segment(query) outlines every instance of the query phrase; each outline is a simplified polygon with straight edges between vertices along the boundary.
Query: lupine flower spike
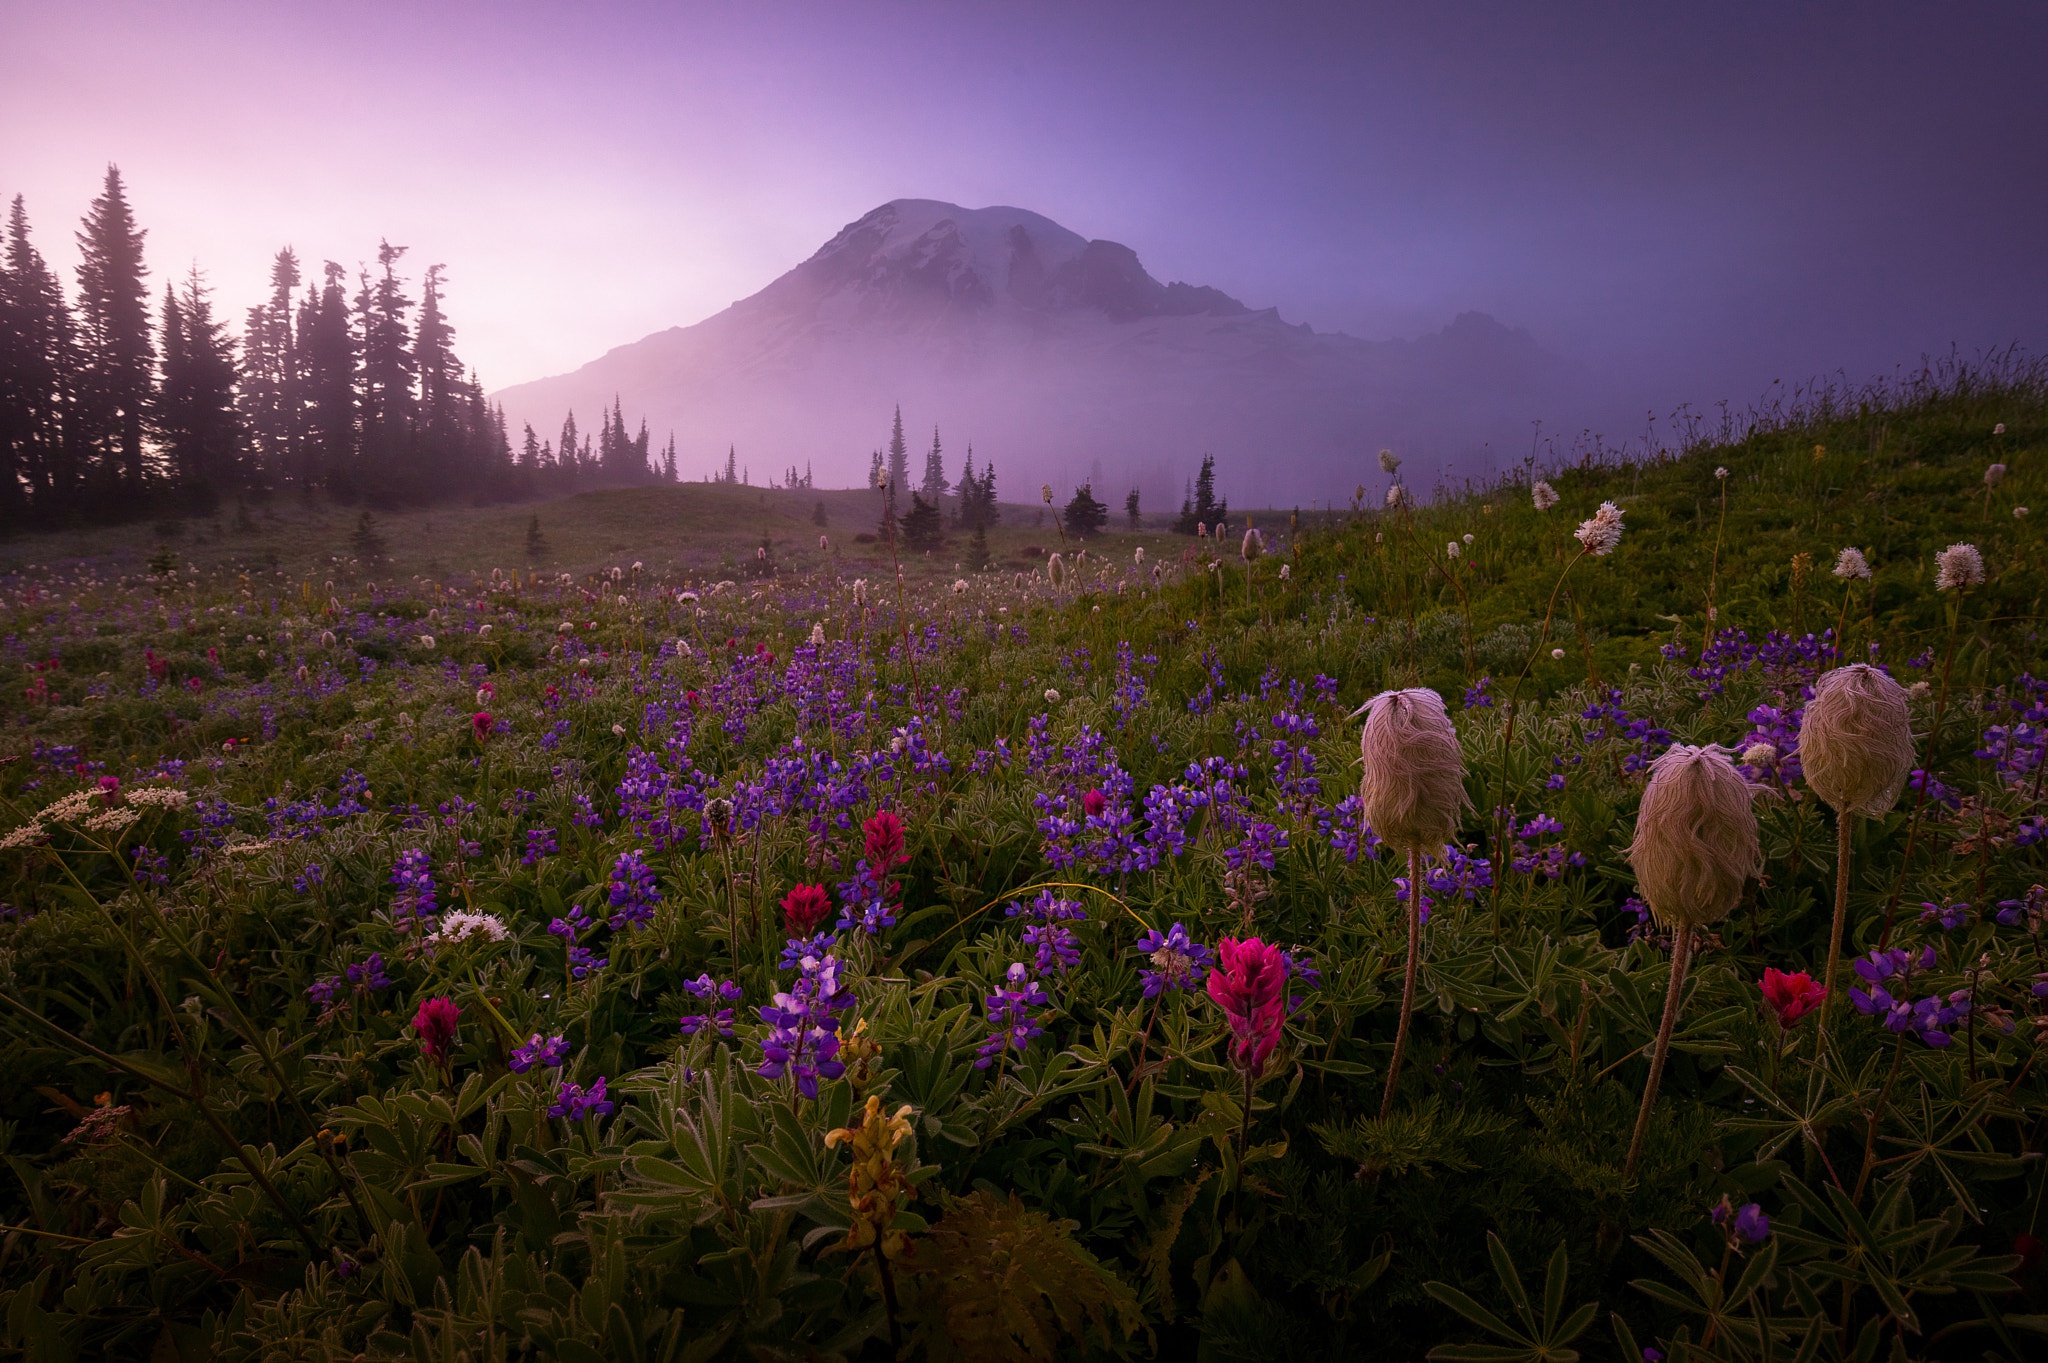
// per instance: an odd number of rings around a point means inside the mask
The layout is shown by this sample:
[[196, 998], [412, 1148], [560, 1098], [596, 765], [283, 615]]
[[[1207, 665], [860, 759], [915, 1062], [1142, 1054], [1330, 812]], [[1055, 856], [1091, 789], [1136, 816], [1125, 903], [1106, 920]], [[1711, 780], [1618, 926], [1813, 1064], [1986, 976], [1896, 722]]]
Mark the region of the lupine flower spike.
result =
[[1680, 1005], [1695, 933], [1724, 919], [1734, 908], [1747, 881], [1761, 873], [1762, 859], [1752, 802], [1755, 791], [1719, 746], [1675, 744], [1653, 762], [1640, 807], [1635, 837], [1627, 852], [1642, 894], [1659, 926], [1674, 933], [1672, 964], [1664, 1008], [1639, 1113], [1624, 1169], [1624, 1180], [1631, 1179], [1641, 1153]]
[[1821, 675], [1802, 718], [1799, 746], [1800, 763], [1808, 785], [1836, 811], [1838, 831], [1837, 884], [1826, 969], [1822, 982], [1826, 991], [1837, 992], [1841, 940], [1844, 934], [1852, 860], [1853, 830], [1857, 817], [1880, 817], [1894, 805], [1913, 767], [1914, 749], [1906, 691], [1885, 673], [1865, 664], [1849, 664]]
[[1384, 842], [1407, 855], [1409, 861], [1408, 946], [1402, 1005], [1380, 1113], [1384, 1118], [1391, 1110], [1410, 1027], [1419, 962], [1424, 854], [1440, 850], [1449, 842], [1468, 803], [1464, 788], [1465, 765], [1456, 732], [1442, 698], [1433, 689], [1415, 688], [1380, 693], [1362, 707], [1360, 807], [1363, 821]]

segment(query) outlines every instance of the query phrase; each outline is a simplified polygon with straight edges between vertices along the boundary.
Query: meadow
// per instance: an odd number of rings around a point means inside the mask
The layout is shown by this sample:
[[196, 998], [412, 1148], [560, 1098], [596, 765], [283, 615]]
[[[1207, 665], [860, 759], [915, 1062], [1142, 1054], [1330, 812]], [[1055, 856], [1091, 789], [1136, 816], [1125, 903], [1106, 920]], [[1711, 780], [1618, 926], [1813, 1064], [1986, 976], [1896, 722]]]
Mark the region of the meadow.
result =
[[[2026, 502], [2048, 496], [2048, 373], [2010, 358], [1866, 390], [1817, 389], [1631, 459], [1590, 452], [1454, 495], [1387, 497], [1394, 474], [1366, 467], [1349, 513], [1263, 512], [1194, 538], [1125, 529], [1079, 545], [1010, 505], [984, 571], [876, 541], [876, 495], [697, 486], [377, 516], [313, 505], [231, 509], [217, 522], [47, 534], [0, 543], [0, 1333], [26, 1359], [940, 1359], [1389, 1357], [1488, 1360], [2031, 1359], [2047, 1352], [2047, 991], [2041, 563]], [[1711, 921], [1678, 922], [1628, 854], [1657, 759], [1699, 743], [1725, 748], [1759, 836], [1757, 862]], [[1802, 767], [1802, 721], [1823, 675], [1858, 662], [1902, 687], [1913, 755], [1894, 802], [1842, 823]], [[1462, 772], [1417, 880], [1396, 828], [1370, 826], [1358, 710], [1390, 687], [1440, 695]], [[1826, 971], [1837, 892], [1846, 886], [1840, 967]]]

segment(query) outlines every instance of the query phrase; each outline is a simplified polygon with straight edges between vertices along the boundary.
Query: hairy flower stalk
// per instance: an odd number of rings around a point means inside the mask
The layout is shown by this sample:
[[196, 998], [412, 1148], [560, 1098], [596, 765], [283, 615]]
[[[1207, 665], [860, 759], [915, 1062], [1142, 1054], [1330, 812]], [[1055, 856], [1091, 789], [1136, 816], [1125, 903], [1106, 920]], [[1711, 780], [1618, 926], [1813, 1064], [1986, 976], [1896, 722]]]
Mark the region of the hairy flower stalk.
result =
[[1658, 926], [1674, 932], [1673, 956], [1664, 1009], [1651, 1060], [1651, 1066], [1624, 1169], [1624, 1180], [1632, 1178], [1643, 1146], [1680, 1005], [1696, 932], [1726, 918], [1736, 905], [1746, 882], [1761, 873], [1762, 859], [1752, 802], [1754, 790], [1719, 746], [1675, 744], [1653, 762], [1640, 807], [1635, 837], [1627, 852], [1641, 891]]
[[1408, 942], [1402, 1005], [1380, 1113], [1383, 1118], [1390, 1113], [1411, 1024], [1420, 953], [1423, 855], [1449, 843], [1468, 801], [1464, 789], [1465, 766], [1455, 729], [1442, 699], [1434, 690], [1416, 688], [1379, 693], [1362, 707], [1360, 804], [1362, 820], [1381, 840], [1409, 857]]
[[[1836, 811], [1838, 830], [1836, 895], [1823, 988], [1837, 994], [1836, 988], [1851, 876], [1853, 833], [1857, 817], [1880, 817], [1894, 806], [1913, 766], [1914, 750], [1906, 691], [1881, 670], [1865, 664], [1850, 664], [1821, 675], [1801, 722], [1799, 757], [1807, 784]], [[1823, 1037], [1829, 1017], [1823, 1012]]]

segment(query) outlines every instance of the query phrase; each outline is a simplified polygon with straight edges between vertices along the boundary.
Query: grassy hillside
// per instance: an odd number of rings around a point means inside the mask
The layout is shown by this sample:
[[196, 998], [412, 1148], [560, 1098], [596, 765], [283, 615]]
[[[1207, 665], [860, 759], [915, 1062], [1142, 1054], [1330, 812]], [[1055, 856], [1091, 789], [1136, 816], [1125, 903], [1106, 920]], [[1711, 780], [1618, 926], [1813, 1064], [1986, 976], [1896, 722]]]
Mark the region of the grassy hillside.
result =
[[[832, 549], [818, 553], [811, 495], [699, 486], [390, 517], [391, 566], [349, 565], [341, 512], [181, 534], [165, 574], [152, 528], [9, 542], [0, 621], [0, 1342], [24, 1358], [720, 1359], [1393, 1357], [1646, 1360], [2031, 1359], [2048, 1315], [2048, 956], [2048, 702], [2037, 622], [2045, 586], [2026, 507], [2048, 476], [2048, 382], [2010, 365], [1774, 413], [1676, 453], [1548, 471], [1560, 502], [1539, 512], [1525, 484], [1304, 527], [1247, 562], [1239, 538], [1116, 537], [1055, 582], [1025, 546], [1060, 543], [1009, 507], [994, 573], [918, 561], [900, 598], [868, 531], [873, 494], [825, 494]], [[1630, 856], [1650, 765], [1676, 741], [1726, 745], [1752, 784], [1762, 872], [1717, 901], [1675, 994], [1679, 933], [1654, 912]], [[1851, 825], [1849, 875], [1837, 878], [1838, 820], [1805, 780], [1802, 717], [1837, 628], [1902, 683], [1918, 771], [1893, 804]], [[1422, 684], [1448, 701], [1469, 806], [1412, 887], [1360, 808], [1356, 708], [1382, 687]], [[1981, 549], [1985, 581], [1937, 591], [1934, 555], [1958, 541]], [[1610, 500], [1626, 525], [1612, 554], [1582, 554], [1572, 531]], [[535, 514], [551, 544], [540, 580], [508, 580]], [[1643, 1102], [1667, 996], [1674, 1038], [1655, 1102]], [[1410, 944], [1418, 961], [1412, 1028], [1399, 1044]], [[1868, 581], [1829, 572], [1852, 545], [1875, 567]], [[1846, 960], [1825, 978], [1838, 889]]]

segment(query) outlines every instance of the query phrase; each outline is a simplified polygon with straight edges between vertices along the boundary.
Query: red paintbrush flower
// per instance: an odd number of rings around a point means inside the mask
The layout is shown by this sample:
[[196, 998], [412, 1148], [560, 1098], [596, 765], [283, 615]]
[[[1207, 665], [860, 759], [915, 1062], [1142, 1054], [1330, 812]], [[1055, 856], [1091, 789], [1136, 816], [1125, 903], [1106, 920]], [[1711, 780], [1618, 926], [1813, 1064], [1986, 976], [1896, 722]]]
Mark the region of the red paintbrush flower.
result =
[[1286, 969], [1281, 950], [1254, 937], [1242, 940], [1225, 938], [1217, 946], [1221, 964], [1211, 970], [1207, 982], [1207, 993], [1224, 1011], [1232, 1033], [1231, 1064], [1250, 1079], [1258, 1077], [1279, 1040], [1284, 1020]]
[[459, 1008], [451, 998], [433, 997], [422, 1002], [413, 1020], [413, 1026], [422, 1051], [436, 1064], [446, 1064], [457, 1034]]
[[1827, 988], [1804, 972], [1789, 975], [1773, 967], [1766, 969], [1760, 985], [1764, 1000], [1772, 1011], [1781, 1029], [1788, 1029], [1807, 1013], [1819, 1007], [1827, 992]]
[[904, 861], [905, 829], [901, 820], [893, 811], [883, 810], [869, 817], [862, 825], [865, 841], [865, 855], [870, 867], [877, 875]]
[[788, 935], [794, 939], [812, 936], [830, 911], [830, 902], [823, 884], [799, 884], [780, 902], [784, 910]]

